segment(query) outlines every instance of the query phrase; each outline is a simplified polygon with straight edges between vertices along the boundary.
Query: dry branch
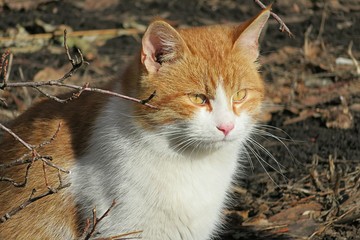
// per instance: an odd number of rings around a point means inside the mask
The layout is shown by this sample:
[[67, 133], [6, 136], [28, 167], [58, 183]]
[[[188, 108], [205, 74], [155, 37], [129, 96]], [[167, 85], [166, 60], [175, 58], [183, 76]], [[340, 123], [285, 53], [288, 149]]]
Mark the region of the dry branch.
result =
[[[60, 78], [55, 80], [35, 82], [30, 81], [26, 82], [19, 82], [9, 83], [7, 78], [2, 77], [3, 81], [0, 89], [4, 90], [5, 88], [16, 87], [30, 87], [35, 89], [45, 96], [51, 99], [61, 103], [66, 103], [80, 96], [82, 92], [86, 91], [99, 93], [117, 97], [127, 100], [133, 101], [154, 109], [158, 108], [148, 103], [155, 95], [155, 92], [149, 96], [150, 97], [144, 100], [138, 99], [117, 93], [112, 91], [96, 88], [89, 87], [89, 82], [82, 86], [71, 84], [67, 84], [63, 82], [72, 76], [80, 68], [85, 64], [85, 65], [89, 64], [84, 60], [82, 53], [78, 48], [77, 51], [78, 57], [73, 58], [70, 53], [67, 44], [67, 33], [65, 29], [64, 34], [64, 46], [67, 57], [72, 66], [72, 68]], [[45, 86], [54, 86], [63, 87], [75, 90], [77, 91], [70, 97], [65, 99], [61, 99], [55, 96], [48, 94], [39, 88]], [[7, 57], [10, 53], [8, 51], [3, 54], [2, 61], [2, 72], [6, 72], [8, 65]]]
[[[80, 68], [85, 64], [89, 64], [84, 59], [81, 52], [78, 48], [75, 57], [71, 56], [67, 43], [67, 33], [65, 29], [64, 34], [64, 46], [67, 57], [72, 66], [70, 70], [59, 79], [40, 82], [20, 82], [10, 83], [8, 82], [11, 64], [12, 56], [9, 50], [2, 54], [0, 61], [0, 78], [1, 82], [0, 89], [15, 87], [30, 87], [35, 89], [50, 99], [54, 100], [61, 103], [65, 103], [79, 97], [85, 91], [95, 92], [118, 97], [140, 103], [151, 108], [157, 109], [148, 103], [151, 99], [155, 97], [156, 91], [155, 91], [146, 99], [142, 100], [130, 97], [106, 90], [97, 88], [90, 88], [88, 83], [82, 86], [64, 83], [65, 80], [71, 77]], [[29, 170], [34, 162], [41, 160], [43, 169], [44, 180], [47, 187], [48, 191], [34, 197], [36, 191], [35, 189], [31, 192], [30, 197], [21, 204], [3, 215], [0, 219], [0, 223], [6, 222], [7, 220], [30, 204], [45, 197], [53, 194], [66, 187], [70, 186], [70, 183], [64, 185], [60, 172], [70, 173], [69, 171], [51, 162], [52, 156], [40, 155], [37, 150], [50, 143], [55, 139], [60, 129], [61, 123], [54, 134], [50, 139], [43, 142], [37, 146], [29, 144], [10, 129], [0, 123], [0, 128], [15, 138], [15, 140], [21, 143], [29, 152], [25, 154], [21, 157], [8, 163], [0, 164], [0, 169], [3, 169], [20, 165], [27, 165], [23, 182], [17, 182], [13, 179], [5, 176], [0, 176], [0, 181], [5, 181], [10, 183], [16, 187], [25, 187], [28, 181]], [[62, 99], [47, 93], [40, 88], [44, 86], [53, 86], [64, 87], [76, 90], [72, 95], [72, 96], [66, 99]], [[97, 225], [107, 216], [109, 212], [115, 205], [115, 200], [109, 208], [98, 220], [96, 217], [96, 209], [94, 209], [93, 216], [93, 222], [92, 227], [89, 232], [90, 224], [87, 224], [84, 230], [85, 239], [89, 239], [95, 232]], [[46, 167], [49, 166], [58, 170], [59, 185], [56, 189], [49, 186], [48, 181]], [[133, 233], [128, 233], [118, 236], [126, 236]], [[0, 100], [6, 104], [5, 99], [0, 99]], [[116, 239], [112, 237], [108, 239]]]
[[[0, 219], [0, 223], [4, 223], [17, 213], [32, 203], [47, 196], [51, 195], [55, 193], [56, 193], [62, 189], [66, 188], [70, 186], [70, 183], [63, 185], [61, 184], [56, 188], [55, 189], [50, 187], [48, 187], [48, 191], [37, 196], [35, 196], [33, 195], [37, 192], [36, 191], [34, 188], [29, 198], [20, 205], [19, 206], [14, 208], [8, 212], [3, 215]], [[62, 183], [62, 181], [59, 182]]]
[[[88, 233], [86, 235], [84, 239], [87, 240], [91, 238], [95, 232], [96, 229], [98, 224], [108, 215], [112, 208], [116, 205], [116, 201], [114, 199], [111, 205], [100, 218], [97, 218], [96, 213], [96, 208], [93, 209], [93, 214], [92, 227]], [[88, 228], [87, 226], [85, 229]]]
[[356, 72], [359, 76], [360, 74], [360, 66], [358, 62], [354, 56], [352, 52], [353, 41], [352, 40], [349, 44], [347, 52], [356, 68]]
[[[116, 203], [116, 202], [114, 199], [111, 205], [100, 218], [97, 218], [96, 212], [97, 212], [95, 207], [92, 211], [93, 215], [92, 216], [92, 221], [88, 218], [86, 221], [85, 227], [84, 228], [83, 233], [79, 239], [84, 240], [82, 239], [87, 240], [93, 237], [94, 234], [99, 223], [106, 217], [107, 217], [111, 210], [115, 207]], [[114, 236], [107, 237], [95, 238], [95, 240], [116, 240], [125, 239], [124, 237], [142, 233], [142, 231], [133, 231], [131, 232], [125, 233]], [[138, 237], [132, 237], [130, 238], [125, 238], [128, 239], [138, 239]], [[92, 226], [90, 230], [90, 228], [91, 224]]]
[[[270, 11], [271, 16], [280, 24], [279, 30], [282, 32], [284, 32], [284, 31], [288, 33], [289, 37], [294, 37], [293, 33], [290, 30], [287, 26], [278, 15]], [[267, 7], [267, 6], [263, 4], [260, 0], [255, 0], [253, 1], [263, 9], [266, 9]]]
[[10, 129], [6, 127], [2, 124], [0, 122], [0, 128], [2, 129], [12, 136], [18, 141], [25, 147], [30, 151], [33, 151], [34, 147], [34, 146], [31, 145], [26, 142], [17, 135]]
[[[29, 171], [32, 165], [36, 161], [41, 160], [43, 164], [44, 178], [45, 183], [48, 188], [48, 191], [39, 195], [34, 197], [35, 192], [36, 190], [34, 188], [29, 198], [21, 204], [3, 215], [0, 219], [0, 224], [6, 221], [30, 204], [36, 201], [52, 194], [56, 193], [60, 190], [71, 185], [69, 184], [63, 184], [63, 182], [60, 173], [61, 172], [69, 173], [69, 171], [62, 168], [49, 161], [53, 158], [46, 156], [42, 156], [35, 150], [51, 143], [55, 139], [57, 135], [60, 130], [61, 124], [59, 124], [57, 129], [53, 136], [49, 139], [36, 146], [31, 145], [22, 139], [12, 131], [1, 124], [0, 123], [0, 127], [10, 134], [25, 147], [31, 152], [24, 155], [19, 159], [10, 162], [5, 164], [0, 164], [0, 168], [7, 168], [19, 165], [27, 164], [27, 165], [23, 182], [17, 182], [11, 178], [0, 176], [0, 181], [10, 182], [13, 186], [18, 187], [23, 187], [27, 185], [29, 175]], [[51, 188], [48, 184], [47, 175], [45, 169], [47, 165], [58, 170], [59, 184], [58, 188]]]

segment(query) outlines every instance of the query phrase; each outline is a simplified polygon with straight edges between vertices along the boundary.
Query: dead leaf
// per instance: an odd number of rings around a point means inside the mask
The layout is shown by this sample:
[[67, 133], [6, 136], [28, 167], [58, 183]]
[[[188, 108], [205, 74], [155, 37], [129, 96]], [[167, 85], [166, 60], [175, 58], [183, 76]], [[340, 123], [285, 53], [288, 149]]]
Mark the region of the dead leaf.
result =
[[353, 117], [348, 107], [338, 106], [327, 109], [325, 109], [321, 111], [319, 111], [326, 119], [326, 126], [329, 128], [350, 129], [353, 125]]
[[272, 225], [271, 224], [268, 220], [264, 214], [258, 214], [258, 215], [254, 217], [249, 219], [242, 224], [243, 226], [247, 226], [260, 227]]
[[101, 10], [108, 8], [109, 8], [118, 4], [120, 2], [117, 0], [95, 0], [97, 1], [91, 0], [86, 0], [83, 2], [79, 3], [84, 10], [88, 10], [92, 11]]
[[0, 2], [0, 6], [4, 6], [5, 5], [9, 7], [11, 9], [17, 11], [22, 10], [26, 10], [26, 11], [34, 9], [40, 4], [45, 3], [50, 1], [48, 0], [40, 0], [24, 1], [4, 0]]
[[356, 103], [352, 104], [349, 108], [351, 111], [360, 112], [360, 103]]
[[306, 212], [311, 211], [315, 213], [320, 213], [321, 208], [322, 210], [322, 205], [316, 202], [310, 202], [308, 203], [300, 204], [290, 208], [283, 210], [277, 214], [274, 215], [269, 218], [269, 222], [276, 224], [290, 224], [300, 219], [307, 219], [310, 217], [303, 214]]

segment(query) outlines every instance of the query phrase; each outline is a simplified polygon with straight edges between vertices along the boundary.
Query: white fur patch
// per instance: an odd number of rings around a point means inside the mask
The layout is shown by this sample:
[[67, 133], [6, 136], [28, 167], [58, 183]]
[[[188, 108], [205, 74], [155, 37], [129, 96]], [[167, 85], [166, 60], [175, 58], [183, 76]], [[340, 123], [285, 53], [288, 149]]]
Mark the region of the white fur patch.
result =
[[[98, 217], [108, 209], [112, 201], [116, 199], [117, 205], [101, 223], [98, 229], [99, 233], [96, 237], [108, 237], [131, 231], [142, 230], [141, 239], [178, 239], [197, 240], [208, 239], [215, 233], [221, 224], [221, 210], [224, 206], [231, 182], [238, 165], [238, 158], [241, 146], [250, 133], [252, 122], [250, 117], [245, 113], [235, 117], [228, 105], [228, 98], [220, 85], [212, 102], [213, 112], [202, 110], [192, 119], [185, 123], [164, 127], [153, 132], [145, 131], [135, 124], [133, 119], [128, 116], [131, 103], [114, 98], [107, 105], [94, 127], [90, 146], [85, 154], [77, 160], [77, 164], [71, 175], [71, 189], [81, 207], [84, 219], [92, 216], [91, 210], [96, 206]], [[233, 121], [235, 126], [231, 133], [225, 138], [215, 126], [222, 121]]]

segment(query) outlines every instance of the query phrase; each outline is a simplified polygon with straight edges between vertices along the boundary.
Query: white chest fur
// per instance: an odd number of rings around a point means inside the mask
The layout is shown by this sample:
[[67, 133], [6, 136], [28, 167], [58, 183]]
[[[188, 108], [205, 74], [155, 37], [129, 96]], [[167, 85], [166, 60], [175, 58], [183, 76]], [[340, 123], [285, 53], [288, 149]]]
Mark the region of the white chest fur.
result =
[[138, 131], [132, 122], [132, 117], [126, 116], [128, 109], [124, 101], [114, 99], [108, 103], [101, 118], [99, 118], [94, 128], [91, 144], [86, 154], [77, 160], [77, 164], [71, 175], [72, 189], [78, 203], [81, 207], [84, 217], [91, 217], [91, 211], [95, 206], [99, 215], [108, 209], [112, 201], [116, 199], [117, 205], [101, 223], [98, 229], [99, 236], [108, 237], [136, 230], [143, 230], [141, 235], [142, 239], [209, 239], [221, 224], [221, 210], [225, 203], [227, 191], [230, 186], [232, 178], [237, 168], [238, 156], [241, 143], [237, 142], [232, 142], [220, 149], [204, 155], [183, 155], [175, 153], [171, 150], [163, 137], [154, 135], [149, 138], [148, 133]]

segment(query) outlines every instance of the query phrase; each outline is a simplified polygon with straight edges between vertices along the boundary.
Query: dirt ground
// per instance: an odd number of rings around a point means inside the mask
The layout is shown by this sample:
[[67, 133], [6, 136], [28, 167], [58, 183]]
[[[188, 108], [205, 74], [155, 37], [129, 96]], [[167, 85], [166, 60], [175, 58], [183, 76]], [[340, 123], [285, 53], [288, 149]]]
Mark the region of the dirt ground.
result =
[[[268, 93], [265, 108], [269, 113], [264, 115], [262, 130], [266, 130], [270, 134], [258, 136], [258, 141], [267, 151], [254, 144], [251, 160], [244, 164], [244, 172], [233, 191], [234, 205], [226, 209], [227, 227], [220, 239], [360, 239], [360, 204], [357, 200], [360, 196], [360, 67], [358, 62], [360, 58], [360, 0], [332, 0], [326, 1], [298, 0], [288, 1], [284, 0], [272, 1], [263, 0], [266, 5], [274, 2], [272, 9], [288, 26], [295, 37], [279, 31], [279, 24], [272, 17], [261, 40], [261, 71], [266, 81]], [[68, 80], [81, 86], [87, 81], [92, 85], [98, 85], [119, 74], [138, 50], [143, 32], [149, 22], [155, 17], [167, 18], [174, 26], [182, 27], [226, 23], [239, 23], [258, 13], [261, 9], [253, 0], [185, 0], [179, 1], [157, 0], [130, 1], [110, 0], [53, 1], [49, 0], [0, 0], [0, 54], [9, 48], [13, 55], [9, 82], [40, 81], [60, 78], [70, 67], [62, 46], [64, 27], [69, 32], [68, 45], [74, 48], [80, 48], [90, 65]], [[17, 116], [39, 97], [39, 93], [29, 89], [12, 88], [0, 92], [0, 96], [7, 102], [0, 107], [0, 122], [5, 122]], [[47, 88], [51, 94], [58, 94], [64, 90], [56, 88]]]

